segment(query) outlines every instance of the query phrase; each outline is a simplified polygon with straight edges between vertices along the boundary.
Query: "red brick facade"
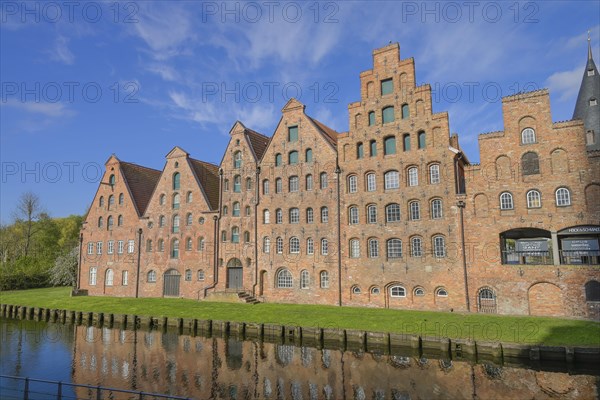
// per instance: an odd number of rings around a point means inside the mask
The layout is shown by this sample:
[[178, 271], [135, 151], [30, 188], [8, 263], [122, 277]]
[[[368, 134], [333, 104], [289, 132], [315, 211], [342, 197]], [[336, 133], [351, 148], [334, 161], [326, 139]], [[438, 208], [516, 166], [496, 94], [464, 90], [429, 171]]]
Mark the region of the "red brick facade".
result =
[[[479, 135], [481, 164], [471, 164], [459, 145], [457, 136], [449, 133], [448, 113], [433, 113], [430, 85], [416, 86], [414, 59], [401, 60], [397, 44], [373, 51], [373, 69], [360, 73], [361, 101], [349, 104], [349, 132], [337, 133], [305, 113], [305, 106], [293, 99], [284, 106], [279, 124], [270, 138], [235, 122], [220, 167], [192, 159], [177, 146], [169, 153], [162, 173], [123, 162], [112, 156], [82, 231], [83, 260], [80, 269], [80, 287], [93, 295], [140, 296], [177, 296], [200, 299], [233, 299], [242, 291], [262, 301], [329, 304], [432, 310], [448, 310], [600, 318], [598, 242], [600, 235], [600, 153], [586, 148], [586, 131], [581, 120], [552, 123], [548, 91], [542, 90], [503, 98], [504, 131]], [[112, 216], [114, 223], [109, 230], [106, 220]], [[123, 223], [117, 227], [117, 215], [123, 215]], [[118, 241], [123, 241], [123, 253], [118, 253]], [[106, 252], [112, 239], [113, 254]], [[118, 200], [109, 205], [110, 194]], [[117, 182], [109, 183], [113, 173]]]

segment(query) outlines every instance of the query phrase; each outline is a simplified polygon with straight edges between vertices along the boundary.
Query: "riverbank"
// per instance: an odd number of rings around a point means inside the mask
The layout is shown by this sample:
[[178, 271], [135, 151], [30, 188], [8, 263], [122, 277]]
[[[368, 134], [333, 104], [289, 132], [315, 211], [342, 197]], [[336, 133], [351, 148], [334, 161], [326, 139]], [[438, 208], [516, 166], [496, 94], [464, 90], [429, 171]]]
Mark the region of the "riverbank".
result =
[[247, 324], [275, 324], [287, 327], [306, 327], [369, 332], [378, 332], [426, 337], [509, 343], [528, 345], [600, 347], [600, 322], [555, 318], [434, 312], [291, 304], [276, 304], [264, 303], [253, 305], [238, 303], [201, 302], [185, 299], [92, 297], [70, 297], [70, 288], [47, 288], [18, 291], [0, 292], [0, 304], [51, 309], [159, 318], [166, 317], [171, 320], [184, 319], [216, 321], [243, 322]]

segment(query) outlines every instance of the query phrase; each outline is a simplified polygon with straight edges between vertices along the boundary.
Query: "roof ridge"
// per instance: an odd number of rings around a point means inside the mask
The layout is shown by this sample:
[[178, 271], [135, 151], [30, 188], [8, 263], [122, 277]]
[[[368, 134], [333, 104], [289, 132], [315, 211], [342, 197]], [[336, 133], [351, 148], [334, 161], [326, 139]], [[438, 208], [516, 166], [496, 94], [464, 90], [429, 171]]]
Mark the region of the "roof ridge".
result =
[[135, 167], [142, 168], [152, 171], [161, 172], [161, 170], [157, 170], [157, 169], [145, 166], [135, 163], [123, 161], [119, 160], [121, 161], [119, 161], [121, 165], [124, 164], [130, 165]]

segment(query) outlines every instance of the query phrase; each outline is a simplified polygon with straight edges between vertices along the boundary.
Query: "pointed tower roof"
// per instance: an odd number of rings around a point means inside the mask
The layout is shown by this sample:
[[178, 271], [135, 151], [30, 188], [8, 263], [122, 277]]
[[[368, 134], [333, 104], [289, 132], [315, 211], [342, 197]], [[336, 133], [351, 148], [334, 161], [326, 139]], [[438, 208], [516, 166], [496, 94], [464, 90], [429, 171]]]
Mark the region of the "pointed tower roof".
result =
[[[600, 149], [600, 76], [592, 56], [591, 38], [588, 31], [588, 55], [587, 62], [574, 111], [573, 119], [579, 119], [584, 121], [586, 131], [593, 130], [595, 140], [593, 145], [588, 145], [588, 149]], [[595, 99], [597, 105], [591, 105], [589, 101]]]

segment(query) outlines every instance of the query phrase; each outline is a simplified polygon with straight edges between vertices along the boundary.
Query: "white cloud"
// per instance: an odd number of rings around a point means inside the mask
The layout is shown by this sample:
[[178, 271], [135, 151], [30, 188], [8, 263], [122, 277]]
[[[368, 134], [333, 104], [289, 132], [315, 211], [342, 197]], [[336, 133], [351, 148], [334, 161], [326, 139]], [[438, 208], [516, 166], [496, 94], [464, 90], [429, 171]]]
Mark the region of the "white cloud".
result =
[[55, 102], [57, 103], [37, 102], [21, 102], [17, 100], [7, 101], [2, 103], [3, 108], [4, 106], [16, 108], [32, 114], [39, 114], [44, 115], [48, 117], [62, 117], [67, 116], [72, 114], [72, 111], [67, 108], [63, 103]]
[[557, 72], [548, 77], [546, 84], [550, 90], [551, 93], [558, 95], [560, 101], [572, 100], [577, 94], [581, 84], [583, 69], [580, 65], [571, 70], [558, 72]]
[[151, 72], [160, 76], [163, 80], [168, 81], [175, 81], [179, 80], [179, 73], [172, 67], [165, 64], [154, 63], [146, 67], [147, 70]]
[[56, 40], [53, 47], [49, 52], [52, 60], [63, 63], [69, 65], [73, 64], [75, 57], [68, 47], [69, 39], [61, 35], [59, 35]]

